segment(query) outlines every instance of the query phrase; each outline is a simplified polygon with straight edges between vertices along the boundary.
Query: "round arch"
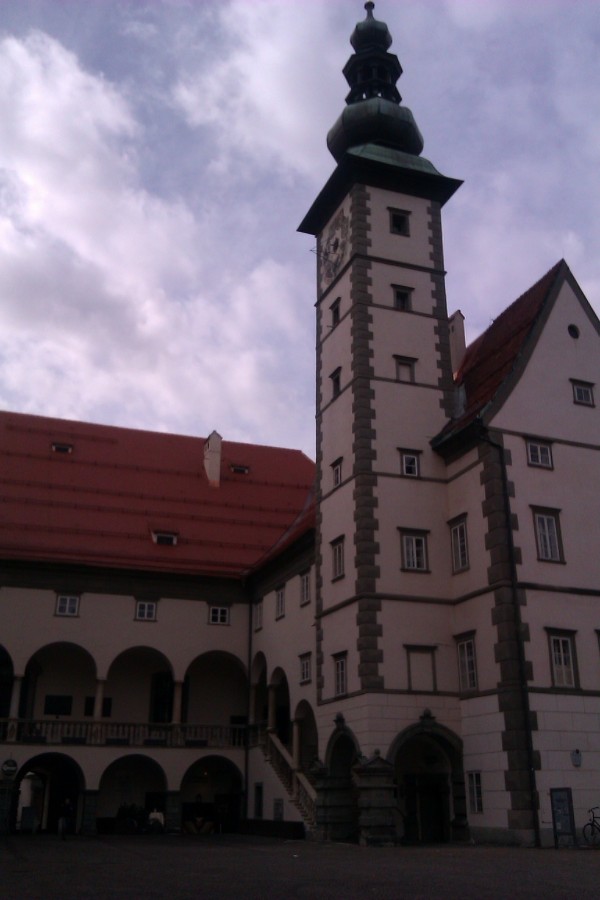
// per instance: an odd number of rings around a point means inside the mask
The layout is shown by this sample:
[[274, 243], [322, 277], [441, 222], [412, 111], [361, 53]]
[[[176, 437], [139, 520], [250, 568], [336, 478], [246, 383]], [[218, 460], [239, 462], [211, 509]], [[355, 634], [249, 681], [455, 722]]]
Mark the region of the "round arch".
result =
[[462, 745], [462, 741], [459, 736], [444, 726], [437, 723], [426, 710], [419, 722], [403, 730], [393, 741], [387, 756], [388, 761], [394, 765], [398, 796], [398, 805], [404, 821], [404, 841], [414, 843], [430, 843], [464, 839], [468, 838], [466, 813]]
[[217, 831], [232, 832], [238, 830], [241, 812], [243, 789], [243, 778], [241, 772], [231, 760], [219, 755], [207, 755], [195, 761], [187, 770], [182, 779], [180, 790], [182, 810], [182, 829], [189, 833]]
[[131, 820], [139, 820], [154, 810], [164, 814], [166, 806], [167, 782], [165, 772], [158, 762], [143, 754], [128, 754], [118, 758], [108, 765], [100, 779], [96, 809], [98, 832], [127, 831]]
[[0, 644], [0, 719], [4, 719], [9, 717], [14, 678], [14, 667], [12, 659], [10, 655], [4, 646]]
[[306, 772], [318, 758], [318, 730], [315, 716], [309, 701], [303, 700], [297, 704], [294, 716], [294, 721], [299, 731], [297, 740], [297, 744], [294, 748], [298, 753], [298, 762], [301, 769]]
[[84, 714], [85, 698], [95, 694], [97, 669], [95, 659], [87, 649], [76, 643], [65, 641], [58, 641], [49, 643], [37, 649], [28, 660], [21, 688], [18, 714], [20, 719], [32, 720], [48, 716], [62, 716], [82, 718]]
[[149, 722], [166, 724], [171, 722], [173, 711], [173, 694], [174, 690], [173, 669], [171, 662], [160, 650], [143, 645], [139, 645], [122, 650], [113, 660], [108, 668], [104, 696], [111, 698], [112, 704], [111, 716], [115, 721], [132, 723]]
[[194, 659], [188, 667], [183, 684], [182, 711], [182, 722], [199, 725], [206, 725], [233, 728], [233, 740], [243, 741], [243, 729], [247, 725], [248, 691], [247, 668], [239, 658], [232, 653], [216, 650], [201, 654]]
[[25, 832], [57, 832], [59, 819], [68, 799], [74, 813], [74, 820], [70, 826], [79, 831], [85, 785], [84, 774], [80, 767], [71, 757], [62, 753], [49, 752], [39, 754], [31, 758], [20, 767], [15, 780], [15, 801], [12, 813], [11, 828]]

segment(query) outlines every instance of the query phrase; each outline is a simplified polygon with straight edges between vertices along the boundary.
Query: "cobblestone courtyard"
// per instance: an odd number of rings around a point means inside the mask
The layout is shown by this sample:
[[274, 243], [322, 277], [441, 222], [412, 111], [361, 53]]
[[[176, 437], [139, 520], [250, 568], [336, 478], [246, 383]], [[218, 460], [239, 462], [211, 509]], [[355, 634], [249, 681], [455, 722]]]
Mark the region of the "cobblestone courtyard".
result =
[[370, 849], [342, 844], [328, 844], [213, 835], [205, 837], [162, 836], [158, 837], [74, 837], [62, 843], [56, 836], [23, 836], [0, 838], [0, 890], [5, 900], [68, 898], [233, 898], [364, 898], [524, 898], [597, 898], [600, 894], [600, 851], [582, 849], [538, 850], [454, 846]]

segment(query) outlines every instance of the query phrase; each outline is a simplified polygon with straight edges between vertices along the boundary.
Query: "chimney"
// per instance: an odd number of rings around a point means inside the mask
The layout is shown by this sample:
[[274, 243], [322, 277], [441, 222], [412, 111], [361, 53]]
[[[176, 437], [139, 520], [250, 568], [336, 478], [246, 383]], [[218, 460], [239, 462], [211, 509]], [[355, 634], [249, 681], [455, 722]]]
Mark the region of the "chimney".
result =
[[207, 439], [204, 445], [204, 466], [210, 487], [219, 487], [220, 483], [221, 457], [221, 452], [222, 438], [214, 429]]
[[453, 374], [455, 377], [465, 356], [466, 348], [464, 322], [465, 318], [459, 309], [450, 316], [448, 321], [449, 327], [450, 353]]

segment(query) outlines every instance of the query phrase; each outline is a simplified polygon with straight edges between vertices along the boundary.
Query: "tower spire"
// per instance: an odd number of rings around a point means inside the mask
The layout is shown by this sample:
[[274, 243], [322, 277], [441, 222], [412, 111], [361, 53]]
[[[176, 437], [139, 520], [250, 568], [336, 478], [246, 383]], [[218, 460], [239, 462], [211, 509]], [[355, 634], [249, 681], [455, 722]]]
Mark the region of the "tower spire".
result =
[[397, 56], [388, 51], [393, 41], [387, 25], [373, 17], [374, 3], [369, 0], [365, 5], [366, 19], [356, 25], [350, 39], [354, 52], [345, 65], [343, 72], [350, 88], [346, 101], [347, 106], [330, 131], [327, 138], [328, 148], [338, 162], [347, 149], [365, 144], [377, 144], [391, 147], [416, 156], [423, 150], [423, 140], [411, 111], [401, 105], [401, 96], [396, 85], [403, 71]]

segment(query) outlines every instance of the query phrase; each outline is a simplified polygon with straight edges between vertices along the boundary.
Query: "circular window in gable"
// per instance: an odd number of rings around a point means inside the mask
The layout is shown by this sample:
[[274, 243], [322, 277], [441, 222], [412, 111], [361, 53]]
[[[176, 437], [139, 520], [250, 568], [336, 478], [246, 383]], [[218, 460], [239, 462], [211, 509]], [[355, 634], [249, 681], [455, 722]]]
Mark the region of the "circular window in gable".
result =
[[580, 335], [580, 331], [578, 327], [574, 324], [569, 324], [568, 328], [568, 332], [571, 337], [575, 339], [578, 339]]

